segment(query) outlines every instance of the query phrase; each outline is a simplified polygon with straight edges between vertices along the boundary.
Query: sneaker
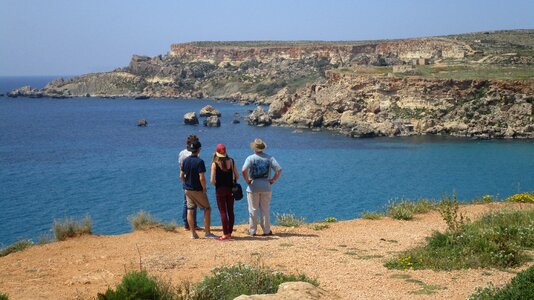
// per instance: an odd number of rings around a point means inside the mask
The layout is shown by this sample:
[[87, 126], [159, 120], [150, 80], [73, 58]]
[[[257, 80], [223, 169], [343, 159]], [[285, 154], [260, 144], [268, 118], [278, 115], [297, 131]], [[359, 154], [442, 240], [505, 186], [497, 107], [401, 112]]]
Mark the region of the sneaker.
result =
[[216, 239], [219, 237], [211, 233], [208, 234], [206, 234], [204, 238], [207, 239]]
[[270, 233], [265, 233], [261, 235], [263, 236], [273, 236], [274, 235], [272, 231], [268, 232]]
[[192, 235], [191, 234], [191, 239], [199, 239], [199, 236], [196, 234]]

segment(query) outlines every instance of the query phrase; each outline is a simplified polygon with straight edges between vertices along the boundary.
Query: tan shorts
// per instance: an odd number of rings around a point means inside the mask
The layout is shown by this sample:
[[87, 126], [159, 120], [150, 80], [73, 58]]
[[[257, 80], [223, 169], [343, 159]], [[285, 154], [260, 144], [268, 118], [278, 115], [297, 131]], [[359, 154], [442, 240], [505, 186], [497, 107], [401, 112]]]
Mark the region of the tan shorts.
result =
[[197, 206], [203, 209], [210, 209], [210, 205], [209, 201], [207, 197], [207, 194], [201, 191], [195, 191], [185, 190], [185, 194], [187, 202], [187, 209], [195, 209]]

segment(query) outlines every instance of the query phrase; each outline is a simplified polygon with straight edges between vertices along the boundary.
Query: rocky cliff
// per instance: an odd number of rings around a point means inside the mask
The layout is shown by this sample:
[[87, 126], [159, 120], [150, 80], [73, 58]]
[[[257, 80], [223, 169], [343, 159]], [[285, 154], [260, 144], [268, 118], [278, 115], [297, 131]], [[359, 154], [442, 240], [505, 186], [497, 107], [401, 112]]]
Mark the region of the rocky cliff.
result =
[[67, 80], [59, 79], [38, 90], [26, 87], [12, 91], [8, 96], [55, 97], [120, 97], [209, 98], [258, 103], [272, 103], [269, 115], [274, 124], [335, 129], [352, 136], [396, 135], [441, 133], [487, 137], [532, 137], [532, 89], [534, 77], [534, 29], [477, 33], [443, 37], [382, 41], [340, 42], [301, 41], [297, 42], [197, 42], [171, 45], [170, 53], [154, 57], [133, 55], [129, 66], [109, 72], [84, 75]]

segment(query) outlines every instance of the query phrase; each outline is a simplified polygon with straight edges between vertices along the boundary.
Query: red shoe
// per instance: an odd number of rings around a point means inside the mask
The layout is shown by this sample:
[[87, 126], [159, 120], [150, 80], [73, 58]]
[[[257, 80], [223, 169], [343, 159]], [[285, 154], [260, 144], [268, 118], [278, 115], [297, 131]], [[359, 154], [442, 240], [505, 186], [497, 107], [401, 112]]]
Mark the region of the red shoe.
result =
[[231, 236], [222, 236], [216, 239], [218, 240], [219, 241], [231, 240]]

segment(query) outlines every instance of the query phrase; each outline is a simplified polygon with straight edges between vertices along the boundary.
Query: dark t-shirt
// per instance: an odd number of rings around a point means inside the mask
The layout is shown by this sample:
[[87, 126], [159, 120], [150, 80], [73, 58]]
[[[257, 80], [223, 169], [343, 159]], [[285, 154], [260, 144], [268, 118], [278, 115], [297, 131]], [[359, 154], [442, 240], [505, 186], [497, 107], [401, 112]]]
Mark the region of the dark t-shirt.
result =
[[185, 177], [185, 179], [182, 187], [186, 190], [199, 191], [203, 191], [202, 186], [200, 180], [199, 174], [206, 172], [204, 161], [197, 156], [190, 156], [183, 160], [182, 172], [183, 170]]

